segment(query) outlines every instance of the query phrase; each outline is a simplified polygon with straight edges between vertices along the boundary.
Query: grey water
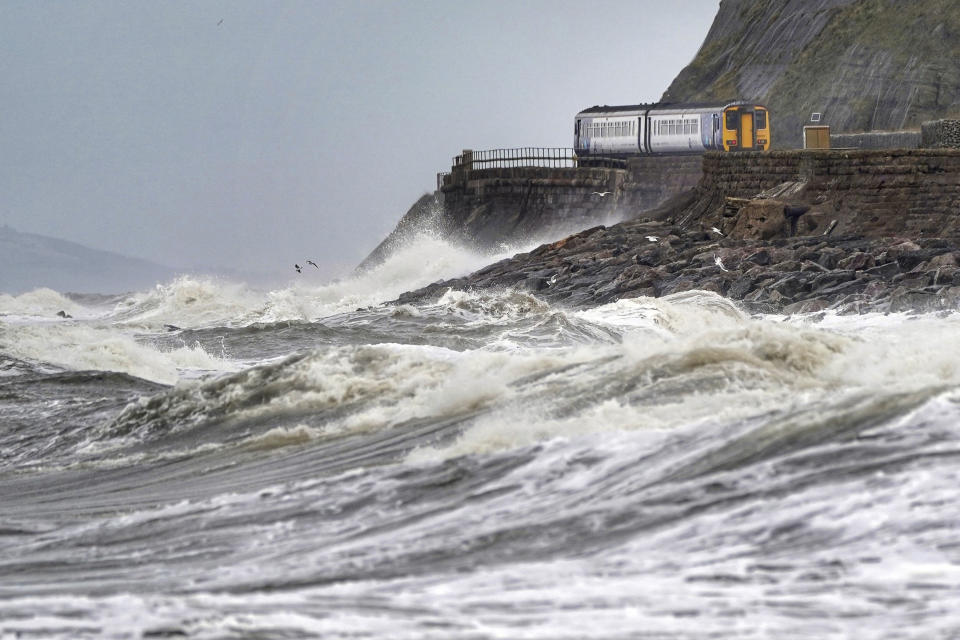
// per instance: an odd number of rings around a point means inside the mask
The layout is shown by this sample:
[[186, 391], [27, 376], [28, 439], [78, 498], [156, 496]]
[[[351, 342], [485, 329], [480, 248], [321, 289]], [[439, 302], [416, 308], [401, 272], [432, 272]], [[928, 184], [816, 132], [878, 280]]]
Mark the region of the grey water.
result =
[[0, 299], [0, 638], [10, 638], [954, 638], [960, 634], [960, 313], [872, 315], [752, 315], [712, 293], [694, 291], [659, 299], [637, 298], [587, 310], [565, 309], [519, 291], [453, 292], [422, 306], [384, 304], [404, 290], [473, 269], [482, 258], [426, 239], [373, 272], [337, 283], [296, 281], [287, 288], [264, 293], [239, 284], [186, 277], [126, 296], [72, 297], [46, 289]]

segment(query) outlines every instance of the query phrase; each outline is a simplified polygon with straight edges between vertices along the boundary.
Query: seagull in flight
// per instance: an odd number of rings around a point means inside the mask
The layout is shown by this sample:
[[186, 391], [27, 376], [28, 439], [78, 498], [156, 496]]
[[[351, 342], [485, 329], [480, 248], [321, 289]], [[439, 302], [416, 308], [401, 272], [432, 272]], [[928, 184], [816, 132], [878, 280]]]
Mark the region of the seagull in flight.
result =
[[722, 271], [726, 272], [730, 271], [724, 266], [720, 257], [715, 255], [714, 257], [714, 261], [717, 267], [719, 267]]
[[604, 197], [609, 194], [613, 192], [609, 191], [606, 191], [602, 192], [594, 191], [592, 193], [601, 197], [601, 198]]
[[297, 273], [301, 273], [302, 271], [302, 269], [300, 265], [295, 263], [294, 267]]
[[318, 269], [319, 269], [319, 267], [315, 262], [311, 260], [307, 260], [306, 263], [311, 265]]
[[217, 26], [218, 26], [222, 25], [223, 21], [223, 19], [220, 19], [217, 24]]
[[659, 238], [657, 236], [649, 235], [645, 238], [650, 242], [657, 242]]
[[722, 237], [724, 237], [724, 235], [718, 228], [714, 226], [710, 230], [715, 233]]

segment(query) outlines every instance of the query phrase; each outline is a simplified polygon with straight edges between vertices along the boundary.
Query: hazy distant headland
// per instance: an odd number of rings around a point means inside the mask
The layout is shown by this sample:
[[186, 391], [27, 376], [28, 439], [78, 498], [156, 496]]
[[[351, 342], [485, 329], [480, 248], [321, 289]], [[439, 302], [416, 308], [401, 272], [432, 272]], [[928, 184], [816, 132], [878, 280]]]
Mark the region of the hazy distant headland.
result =
[[156, 283], [172, 278], [177, 272], [173, 268], [144, 260], [106, 251], [92, 249], [83, 245], [46, 236], [19, 232], [8, 226], [0, 226], [0, 293], [17, 294], [44, 286], [62, 292], [75, 292], [120, 293], [152, 286]]

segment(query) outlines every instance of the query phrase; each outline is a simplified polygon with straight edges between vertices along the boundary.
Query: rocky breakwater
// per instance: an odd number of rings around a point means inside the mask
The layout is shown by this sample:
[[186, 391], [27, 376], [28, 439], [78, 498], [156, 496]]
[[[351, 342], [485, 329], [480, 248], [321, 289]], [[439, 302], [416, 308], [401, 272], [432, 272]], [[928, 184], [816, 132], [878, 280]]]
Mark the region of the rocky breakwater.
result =
[[773, 238], [731, 238], [710, 230], [688, 229], [660, 220], [642, 219], [607, 227], [596, 227], [483, 268], [467, 277], [440, 282], [401, 296], [399, 303], [436, 299], [449, 289], [517, 288], [534, 293], [539, 298], [576, 307], [593, 306], [629, 297], [660, 296], [694, 289], [709, 290], [741, 302], [751, 312], [813, 312], [832, 308], [844, 313], [955, 309], [960, 302], [960, 245], [952, 241], [932, 238], [913, 240], [895, 237], [872, 239], [860, 237], [823, 235]]
[[595, 227], [487, 267], [467, 277], [444, 282], [405, 295], [401, 300], [427, 299], [451, 288], [519, 287], [545, 299], [575, 306], [590, 306], [634, 296], [660, 296], [692, 289], [706, 289], [742, 302], [747, 309], [769, 312], [806, 312], [834, 309], [844, 312], [956, 309], [960, 304], [960, 152], [953, 150], [893, 150], [880, 152], [775, 152], [764, 154], [707, 154], [703, 160], [703, 176], [697, 187], [636, 218], [608, 227]]

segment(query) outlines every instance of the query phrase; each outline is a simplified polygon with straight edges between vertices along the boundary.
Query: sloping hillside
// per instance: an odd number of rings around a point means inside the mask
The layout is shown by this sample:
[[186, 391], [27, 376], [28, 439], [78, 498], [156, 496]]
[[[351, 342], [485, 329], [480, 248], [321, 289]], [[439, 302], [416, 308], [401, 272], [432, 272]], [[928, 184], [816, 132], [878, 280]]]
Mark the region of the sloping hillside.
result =
[[18, 232], [3, 225], [0, 229], [0, 292], [15, 294], [44, 286], [62, 292], [118, 293], [149, 286], [172, 277], [175, 272], [170, 268], [143, 260], [92, 249], [79, 244], [39, 235]]
[[960, 115], [960, 4], [952, 0], [722, 0], [715, 21], [695, 59], [680, 73], [662, 97], [669, 102], [739, 99], [762, 101], [771, 108], [776, 128], [774, 138], [777, 148], [800, 146], [802, 127], [813, 112], [820, 112], [835, 132], [916, 128], [925, 120]]

